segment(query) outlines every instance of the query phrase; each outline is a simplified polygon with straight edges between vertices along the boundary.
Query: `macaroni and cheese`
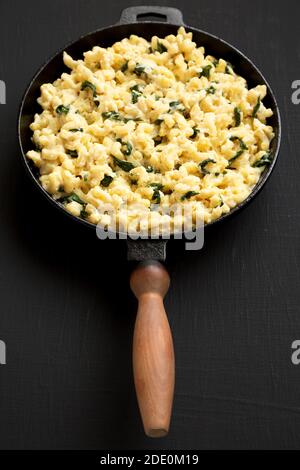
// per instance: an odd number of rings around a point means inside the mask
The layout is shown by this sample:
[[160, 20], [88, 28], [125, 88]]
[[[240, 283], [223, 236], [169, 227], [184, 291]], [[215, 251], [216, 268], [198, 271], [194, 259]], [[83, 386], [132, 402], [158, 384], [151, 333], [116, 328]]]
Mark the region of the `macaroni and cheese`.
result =
[[[150, 226], [156, 226], [168, 220], [176, 227], [181, 227], [184, 217], [164, 214], [163, 209], [175, 204], [188, 205], [194, 215], [202, 213], [206, 224], [227, 213], [249, 196], [266, 165], [270, 163], [270, 143], [274, 136], [273, 128], [266, 121], [274, 113], [263, 105], [263, 100], [267, 91], [263, 84], [249, 90], [245, 79], [234, 72], [233, 66], [221, 58], [205, 55], [205, 50], [193, 42], [192, 33], [187, 33], [182, 26], [177, 34], [161, 38], [153, 36], [150, 42], [140, 37], [133, 35], [107, 48], [97, 46], [84, 54], [83, 60], [75, 60], [64, 52], [64, 63], [72, 71], [63, 74], [52, 84], [48, 83], [41, 86], [41, 95], [38, 101], [44, 111], [36, 115], [31, 126], [35, 148], [26, 154], [39, 169], [41, 185], [72, 214], [95, 224], [100, 223], [109, 228], [110, 215], [98, 209], [109, 203], [119, 215], [119, 226], [133, 229], [150, 223], [147, 215], [151, 214]], [[139, 207], [123, 213], [121, 208], [126, 203], [129, 208]]]

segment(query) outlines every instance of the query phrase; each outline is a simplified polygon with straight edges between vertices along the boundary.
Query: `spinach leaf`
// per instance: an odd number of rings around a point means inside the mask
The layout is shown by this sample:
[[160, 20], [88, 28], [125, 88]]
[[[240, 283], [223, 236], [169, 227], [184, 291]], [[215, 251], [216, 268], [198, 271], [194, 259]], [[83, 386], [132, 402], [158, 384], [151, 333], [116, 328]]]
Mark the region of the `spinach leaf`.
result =
[[157, 41], [157, 46], [156, 51], [160, 52], [158, 53], [163, 53], [168, 51], [167, 47], [162, 44], [161, 42]]
[[199, 78], [204, 77], [208, 78], [208, 80], [210, 76], [210, 72], [212, 68], [212, 65], [207, 65], [203, 67], [202, 70], [199, 74]]
[[126, 160], [121, 160], [114, 156], [113, 155], [113, 159], [116, 165], [124, 171], [126, 172], [130, 172], [133, 168], [135, 168], [133, 164], [130, 162], [124, 161]]
[[78, 153], [77, 150], [66, 150], [66, 153], [72, 157], [72, 158], [76, 158], [78, 157]]
[[69, 113], [70, 108], [69, 106], [59, 105], [56, 109], [56, 113], [59, 115], [65, 114], [65, 115]]
[[73, 201], [85, 206], [87, 204], [74, 192], [70, 194], [65, 196], [59, 200], [60, 202], [65, 203], [69, 203]]
[[129, 122], [130, 121], [140, 122], [142, 121], [141, 118], [127, 118], [123, 116], [121, 116], [118, 112], [114, 111], [110, 111], [106, 112], [103, 112], [102, 115], [103, 119], [109, 119], [117, 121], [121, 121], [125, 123]]
[[194, 127], [193, 129], [193, 133], [191, 137], [189, 138], [193, 139], [196, 138], [198, 134], [200, 131], [198, 128]]
[[248, 147], [247, 146], [241, 138], [237, 136], [234, 136], [230, 137], [230, 139], [232, 142], [238, 141], [240, 145], [241, 150], [248, 150]]
[[169, 104], [169, 108], [168, 113], [171, 113], [177, 110], [177, 111], [181, 112], [187, 115], [184, 117], [187, 117], [188, 112], [187, 111], [183, 105], [180, 101], [171, 101]]
[[72, 128], [74, 129], [69, 129], [69, 132], [75, 133], [78, 132], [83, 132], [83, 128]]
[[230, 168], [232, 163], [243, 154], [244, 151], [248, 149], [248, 148], [244, 142], [241, 138], [236, 136], [232, 136], [231, 138], [230, 136], [230, 140], [234, 142], [237, 141], [238, 141], [240, 146], [240, 150], [228, 161], [228, 165], [227, 168]]
[[206, 166], [210, 163], [216, 163], [216, 161], [212, 159], [207, 159], [205, 160], [199, 164], [200, 169], [203, 174], [207, 174], [211, 173], [206, 169]]
[[272, 162], [272, 158], [270, 154], [271, 153], [266, 153], [266, 154], [262, 156], [259, 160], [252, 164], [252, 167], [257, 168], [263, 167], [271, 164]]
[[91, 82], [86, 80], [86, 81], [83, 82], [81, 88], [82, 92], [83, 91], [87, 89], [90, 89], [92, 91], [93, 97], [96, 97], [97, 95], [96, 90], [96, 86], [92, 83]]
[[198, 195], [200, 193], [193, 191], [188, 191], [188, 192], [184, 194], [181, 198], [181, 201], [187, 200], [194, 196]]
[[84, 209], [82, 209], [80, 213], [80, 217], [84, 219], [86, 219], [89, 215], [89, 213]]
[[133, 150], [132, 144], [129, 142], [127, 142], [122, 145], [126, 148], [125, 149], [121, 151], [125, 154], [123, 155], [129, 156], [132, 152], [132, 148]]
[[129, 118], [123, 117], [122, 119], [122, 116], [120, 120], [123, 120], [124, 123], [126, 123], [130, 121], [139, 122], [143, 121], [142, 120], [141, 118]]
[[207, 94], [215, 94], [216, 90], [216, 89], [215, 87], [211, 85], [210, 87], [206, 89]]
[[235, 127], [236, 127], [240, 126], [241, 122], [241, 111], [239, 107], [235, 107], [234, 111]]
[[253, 110], [252, 117], [255, 118], [257, 117], [257, 114], [259, 110], [261, 103], [261, 98], [259, 97], [255, 106]]
[[104, 187], [108, 187], [111, 183], [113, 181], [113, 177], [109, 175], [105, 175], [103, 179], [101, 180], [100, 184]]
[[136, 104], [140, 96], [142, 96], [142, 93], [139, 88], [139, 85], [134, 85], [134, 86], [130, 88], [132, 96], [132, 103], [135, 104]]
[[234, 73], [233, 69], [233, 65], [229, 62], [227, 61], [226, 67], [225, 69], [225, 73], [228, 74], [233, 75]]
[[132, 152], [133, 148], [131, 144], [132, 143], [122, 141], [122, 139], [118, 138], [117, 140], [120, 144], [121, 142], [121, 150], [124, 155], [129, 156]]
[[156, 189], [155, 189], [152, 196], [152, 201], [158, 204], [161, 202], [161, 198], [160, 191]]
[[146, 75], [146, 66], [145, 66], [141, 64], [137, 64], [134, 70], [134, 73], [138, 76], [140, 76], [145, 73]]
[[228, 162], [228, 164], [227, 168], [230, 168], [232, 163], [237, 159], [243, 154], [243, 150], [239, 150]]
[[102, 117], [105, 119], [109, 119], [119, 121], [123, 120], [122, 119], [122, 118], [118, 112], [112, 111], [107, 111], [109, 112], [104, 112], [102, 113]]
[[180, 101], [173, 101], [169, 103], [170, 108], [175, 108], [175, 109], [179, 106], [181, 105]]
[[146, 168], [146, 172], [149, 173], [153, 173], [154, 172], [154, 168], [150, 165], [146, 166], [148, 167], [144, 167]]
[[126, 62], [122, 65], [121, 70], [123, 73], [128, 69], [128, 62], [130, 61], [126, 60], [128, 61], [124, 61]]

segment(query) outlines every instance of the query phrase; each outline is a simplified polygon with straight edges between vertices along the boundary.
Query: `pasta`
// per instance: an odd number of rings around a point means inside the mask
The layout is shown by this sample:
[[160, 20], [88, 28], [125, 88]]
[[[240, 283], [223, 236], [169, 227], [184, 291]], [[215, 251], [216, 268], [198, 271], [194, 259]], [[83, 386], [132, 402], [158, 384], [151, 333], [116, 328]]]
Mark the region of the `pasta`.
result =
[[[73, 60], [65, 51], [64, 62], [71, 72], [64, 73], [52, 84], [43, 84], [38, 102], [44, 111], [36, 115], [31, 126], [35, 148], [26, 154], [39, 169], [41, 186], [56, 200], [60, 201], [70, 213], [109, 228], [112, 218], [103, 208], [110, 204], [116, 212], [119, 225], [134, 230], [142, 227], [146, 229], [170, 222], [173, 230], [182, 226], [185, 216], [166, 215], [164, 209], [176, 204], [188, 206], [194, 219], [200, 212], [206, 225], [230, 211], [249, 196], [266, 165], [270, 163], [270, 143], [274, 136], [273, 128], [266, 121], [274, 113], [263, 105], [263, 100], [267, 91], [263, 84], [249, 90], [245, 79], [236, 74], [229, 62], [205, 54], [205, 50], [193, 42], [192, 33], [187, 33], [182, 26], [176, 34], [161, 38], [153, 36], [150, 42], [140, 37], [133, 35], [107, 48], [97, 46], [84, 54], [83, 60]], [[125, 203], [128, 209], [126, 213], [121, 209]]]

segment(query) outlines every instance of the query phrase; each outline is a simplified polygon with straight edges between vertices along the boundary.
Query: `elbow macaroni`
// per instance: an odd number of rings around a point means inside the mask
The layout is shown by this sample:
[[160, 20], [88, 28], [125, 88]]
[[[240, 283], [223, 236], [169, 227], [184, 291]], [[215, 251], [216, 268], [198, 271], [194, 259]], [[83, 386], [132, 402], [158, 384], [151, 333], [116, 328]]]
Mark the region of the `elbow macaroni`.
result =
[[[151, 224], [165, 223], [166, 217], [160, 210], [152, 211], [152, 204], [157, 203], [162, 208], [177, 204], [189, 204], [194, 214], [202, 210], [205, 224], [219, 218], [247, 198], [258, 181], [268, 159], [270, 143], [274, 136], [272, 127], [267, 124], [267, 118], [272, 115], [272, 110], [266, 109], [262, 101], [267, 91], [263, 84], [249, 90], [245, 79], [235, 73], [228, 62], [205, 55], [204, 47], [197, 47], [192, 40], [192, 33], [187, 33], [182, 26], [176, 35], [170, 35], [162, 39], [155, 36], [149, 41], [133, 35], [107, 48], [96, 47], [84, 54], [84, 59], [75, 61], [65, 52], [63, 61], [71, 70], [53, 83], [42, 85], [39, 103], [44, 111], [36, 115], [31, 127], [36, 150], [28, 151], [27, 156], [40, 170], [40, 182], [45, 190], [65, 205], [66, 210], [95, 224], [103, 220], [109, 227], [109, 217], [96, 209], [108, 203], [118, 212], [126, 201], [129, 206], [138, 204], [151, 214]], [[145, 226], [145, 221], [139, 212], [132, 210], [126, 217], [119, 215], [119, 224], [129, 227]], [[173, 227], [181, 226], [183, 220], [173, 219]]]

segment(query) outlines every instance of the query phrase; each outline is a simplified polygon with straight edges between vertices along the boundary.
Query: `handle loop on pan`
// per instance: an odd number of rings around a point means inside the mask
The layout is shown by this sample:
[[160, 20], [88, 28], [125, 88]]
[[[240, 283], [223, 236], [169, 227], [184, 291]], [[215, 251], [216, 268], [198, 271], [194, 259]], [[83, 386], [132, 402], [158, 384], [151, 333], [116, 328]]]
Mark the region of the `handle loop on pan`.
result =
[[135, 23], [141, 21], [141, 22], [150, 21], [154, 21], [153, 18], [157, 19], [157, 20], [173, 24], [184, 24], [183, 19], [182, 12], [178, 9], [170, 7], [152, 6], [134, 6], [125, 9], [122, 11], [120, 19], [120, 24]]

